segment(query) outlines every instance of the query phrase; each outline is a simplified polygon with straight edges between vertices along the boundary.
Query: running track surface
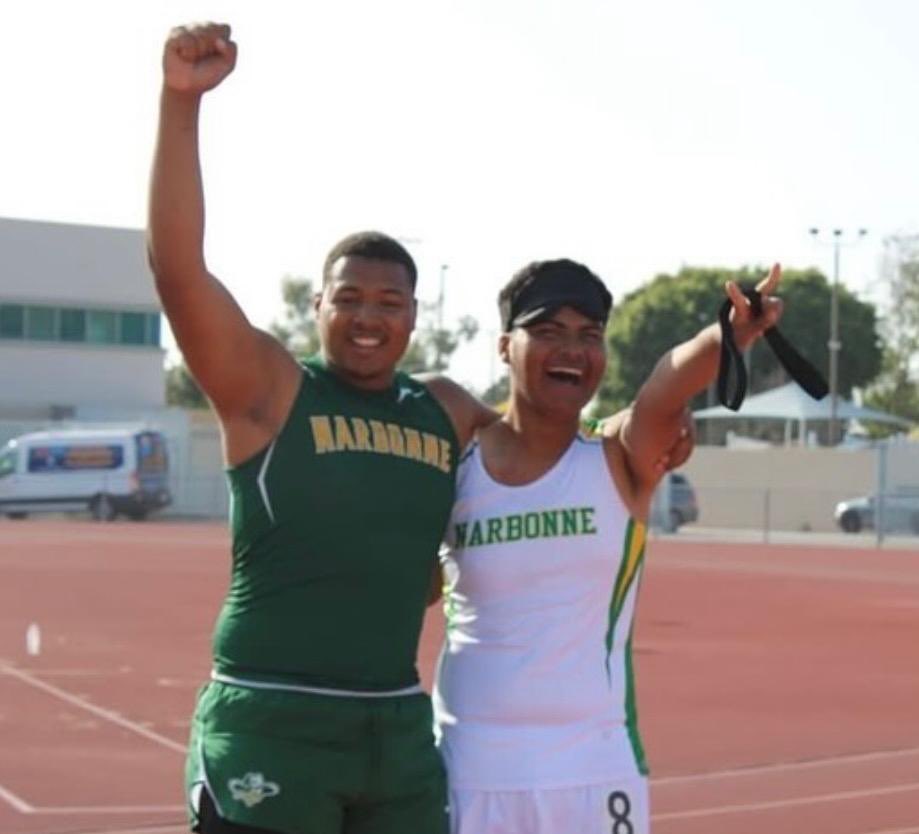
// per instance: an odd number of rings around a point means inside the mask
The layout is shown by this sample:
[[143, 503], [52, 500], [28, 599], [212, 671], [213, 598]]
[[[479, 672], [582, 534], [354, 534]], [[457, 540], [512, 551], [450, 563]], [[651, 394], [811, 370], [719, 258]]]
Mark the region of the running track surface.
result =
[[[827, 549], [783, 546], [683, 543], [676, 539], [650, 542], [636, 637], [639, 714], [651, 765], [653, 831], [659, 834], [919, 834], [919, 552]], [[195, 690], [208, 673], [208, 636], [228, 579], [228, 543], [223, 526], [209, 525], [0, 521], [0, 832], [162, 834], [184, 833], [181, 788], [183, 752]], [[442, 629], [438, 613], [429, 615], [419, 666], [428, 684]], [[40, 627], [41, 653], [28, 654], [25, 636], [30, 622]]]

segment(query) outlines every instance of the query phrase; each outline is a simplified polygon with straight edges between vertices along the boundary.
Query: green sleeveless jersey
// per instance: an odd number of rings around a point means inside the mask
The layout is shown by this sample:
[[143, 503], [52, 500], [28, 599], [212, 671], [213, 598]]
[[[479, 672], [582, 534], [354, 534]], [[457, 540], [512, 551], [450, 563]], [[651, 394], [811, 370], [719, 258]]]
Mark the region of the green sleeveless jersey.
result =
[[373, 692], [398, 689], [417, 684], [416, 651], [436, 557], [453, 504], [458, 442], [448, 415], [424, 385], [399, 372], [386, 391], [366, 391], [349, 385], [327, 369], [321, 358], [304, 362], [301, 386], [284, 428], [268, 448], [228, 471], [233, 561], [231, 586], [217, 623], [214, 639], [215, 670], [220, 674], [264, 682]]

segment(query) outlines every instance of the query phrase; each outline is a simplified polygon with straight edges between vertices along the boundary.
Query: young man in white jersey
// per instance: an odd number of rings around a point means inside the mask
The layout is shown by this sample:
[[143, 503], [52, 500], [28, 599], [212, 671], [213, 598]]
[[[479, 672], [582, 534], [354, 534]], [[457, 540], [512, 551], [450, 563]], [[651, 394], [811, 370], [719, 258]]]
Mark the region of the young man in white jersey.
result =
[[[645, 525], [652, 494], [662, 472], [654, 462], [679, 434], [682, 414], [691, 397], [714, 381], [722, 338], [714, 324], [665, 354], [643, 386], [619, 433], [590, 441], [579, 434], [579, 414], [597, 390], [606, 366], [604, 330], [613, 299], [600, 279], [579, 263], [562, 260], [529, 264], [499, 294], [503, 330], [498, 351], [511, 372], [510, 406], [501, 420], [482, 429], [461, 462], [443, 562], [448, 627], [435, 690], [435, 713], [450, 786], [452, 833], [461, 834], [646, 834], [649, 830], [647, 771], [637, 726], [631, 656], [632, 625], [644, 551]], [[760, 286], [764, 308], [757, 318], [737, 285], [728, 284], [736, 343], [743, 350], [779, 319], [782, 302], [770, 296], [781, 276], [777, 264]]]

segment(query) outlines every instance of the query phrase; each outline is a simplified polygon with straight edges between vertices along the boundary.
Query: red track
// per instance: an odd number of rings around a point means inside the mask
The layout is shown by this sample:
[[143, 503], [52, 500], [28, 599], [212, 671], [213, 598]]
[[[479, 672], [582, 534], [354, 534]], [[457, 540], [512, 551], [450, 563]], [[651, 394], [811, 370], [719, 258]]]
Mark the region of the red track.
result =
[[[636, 640], [640, 717], [652, 767], [652, 812], [656, 834], [919, 834], [919, 552], [652, 541]], [[195, 691], [207, 673], [209, 635], [229, 573], [225, 528], [213, 525], [28, 522], [0, 522], [0, 830], [1, 834], [87, 832], [170, 834], [184, 832], [181, 789], [182, 752]], [[439, 616], [430, 616], [419, 662], [427, 683], [440, 637]], [[33, 622], [40, 626], [43, 647], [37, 657], [26, 654], [25, 630]]]

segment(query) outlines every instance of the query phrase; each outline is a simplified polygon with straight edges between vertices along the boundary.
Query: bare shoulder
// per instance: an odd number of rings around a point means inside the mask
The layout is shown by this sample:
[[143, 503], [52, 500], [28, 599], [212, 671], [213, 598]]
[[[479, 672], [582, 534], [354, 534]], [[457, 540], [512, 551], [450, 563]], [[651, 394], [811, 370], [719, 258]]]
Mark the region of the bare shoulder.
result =
[[414, 377], [424, 384], [448, 414], [454, 426], [460, 446], [465, 447], [477, 430], [493, 422], [499, 415], [465, 389], [449, 378], [441, 375], [425, 374]]

